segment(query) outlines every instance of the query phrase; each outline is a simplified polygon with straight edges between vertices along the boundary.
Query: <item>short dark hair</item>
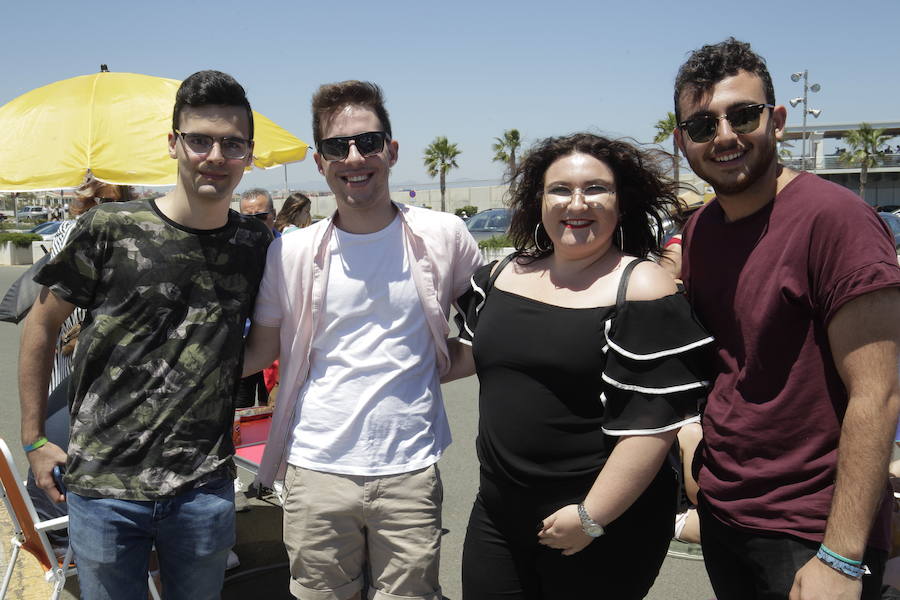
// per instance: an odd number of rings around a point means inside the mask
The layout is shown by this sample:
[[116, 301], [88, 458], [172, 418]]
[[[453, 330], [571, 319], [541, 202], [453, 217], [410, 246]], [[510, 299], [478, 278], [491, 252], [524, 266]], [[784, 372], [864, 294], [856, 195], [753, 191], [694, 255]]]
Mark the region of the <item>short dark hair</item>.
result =
[[367, 108], [373, 111], [381, 123], [383, 129], [392, 139], [392, 132], [389, 116], [384, 104], [384, 96], [381, 88], [376, 83], [354, 80], [346, 81], [322, 85], [312, 97], [312, 112], [313, 116], [312, 125], [315, 145], [317, 149], [322, 139], [322, 126], [338, 110], [347, 106], [359, 106]]
[[[517, 251], [524, 256], [535, 259], [551, 254], [553, 250], [546, 232], [537, 227], [542, 218], [542, 202], [545, 173], [557, 159], [577, 153], [593, 156], [608, 166], [614, 173], [620, 222], [624, 235], [624, 248], [620, 239], [617, 244], [622, 251], [635, 256], [644, 257], [661, 252], [663, 229], [662, 219], [669, 214], [679, 214], [682, 202], [677, 198], [678, 185], [666, 174], [666, 166], [671, 165], [671, 155], [659, 150], [641, 150], [634, 144], [624, 140], [616, 140], [589, 133], [577, 133], [569, 136], [547, 138], [536, 143], [526, 154], [516, 172], [514, 180], [515, 188], [510, 203], [512, 213], [509, 234]], [[540, 232], [541, 240], [535, 241], [536, 231]]]
[[179, 122], [181, 113], [185, 106], [196, 107], [211, 105], [233, 106], [246, 108], [249, 126], [249, 140], [254, 138], [254, 122], [252, 110], [244, 89], [231, 75], [215, 70], [204, 70], [192, 74], [182, 82], [176, 94], [172, 124], [173, 130], [181, 128]]
[[692, 94], [694, 99], [698, 99], [724, 78], [735, 75], [740, 71], [746, 71], [759, 77], [762, 81], [766, 97], [766, 103], [775, 105], [774, 87], [764, 59], [753, 51], [749, 43], [739, 41], [731, 36], [722, 42], [712, 45], [705, 45], [691, 54], [685, 63], [679, 69], [675, 83], [674, 100], [676, 119], [681, 122], [681, 116], [679, 104], [682, 93], [688, 89]]
[[252, 188], [245, 191], [241, 194], [241, 201], [245, 200], [254, 199], [261, 196], [267, 199], [267, 212], [274, 212], [274, 203], [271, 195], [269, 191], [265, 189], [256, 187], [258, 188]]

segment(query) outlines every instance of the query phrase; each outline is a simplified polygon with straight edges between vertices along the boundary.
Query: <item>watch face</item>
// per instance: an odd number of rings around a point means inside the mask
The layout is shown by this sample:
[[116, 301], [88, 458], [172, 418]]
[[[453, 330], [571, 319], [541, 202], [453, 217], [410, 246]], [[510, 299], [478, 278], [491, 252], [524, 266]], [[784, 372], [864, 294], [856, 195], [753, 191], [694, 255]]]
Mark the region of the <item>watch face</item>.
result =
[[597, 524], [593, 524], [584, 528], [586, 534], [592, 537], [598, 537], [604, 534], [604, 530], [603, 527]]

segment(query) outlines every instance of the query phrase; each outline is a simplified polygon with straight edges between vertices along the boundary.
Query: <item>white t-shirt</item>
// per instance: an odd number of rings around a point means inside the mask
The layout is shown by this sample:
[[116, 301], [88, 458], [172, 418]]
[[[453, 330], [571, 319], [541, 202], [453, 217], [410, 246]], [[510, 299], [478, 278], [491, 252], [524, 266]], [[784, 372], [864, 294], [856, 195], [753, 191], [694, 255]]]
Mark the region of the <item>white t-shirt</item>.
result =
[[300, 392], [288, 460], [290, 464], [319, 471], [353, 475], [376, 476], [409, 472], [435, 463], [450, 442], [450, 432], [440, 390], [434, 345], [410, 268], [399, 217], [386, 228], [371, 234], [352, 234], [336, 229], [330, 244], [330, 269], [322, 316], [312, 342], [309, 375]]

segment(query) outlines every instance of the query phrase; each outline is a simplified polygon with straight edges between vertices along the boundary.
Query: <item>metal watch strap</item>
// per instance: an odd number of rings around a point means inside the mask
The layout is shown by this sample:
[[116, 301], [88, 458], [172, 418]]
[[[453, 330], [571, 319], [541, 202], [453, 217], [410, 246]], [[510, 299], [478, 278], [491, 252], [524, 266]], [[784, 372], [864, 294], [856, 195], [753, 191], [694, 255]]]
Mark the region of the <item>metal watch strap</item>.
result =
[[604, 527], [594, 521], [587, 512], [583, 503], [579, 503], [577, 506], [578, 513], [584, 533], [589, 536], [595, 538], [602, 536], [605, 532]]

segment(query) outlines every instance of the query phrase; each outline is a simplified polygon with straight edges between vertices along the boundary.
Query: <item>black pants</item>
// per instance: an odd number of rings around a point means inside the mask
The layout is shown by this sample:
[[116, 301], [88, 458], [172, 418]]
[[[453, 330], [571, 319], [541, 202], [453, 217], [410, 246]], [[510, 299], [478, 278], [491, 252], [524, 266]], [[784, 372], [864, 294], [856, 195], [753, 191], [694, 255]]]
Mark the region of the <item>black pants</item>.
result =
[[235, 408], [246, 408], [256, 406], [258, 398], [260, 405], [265, 405], [268, 400], [268, 393], [266, 389], [262, 372], [261, 371], [244, 378], [240, 379], [236, 393]]
[[[796, 572], [815, 556], [820, 543], [783, 534], [763, 535], [727, 526], [710, 513], [701, 496], [699, 511], [704, 559], [709, 578], [718, 600], [787, 600]], [[881, 584], [888, 552], [868, 548], [863, 560], [873, 573], [863, 577], [863, 588], [861, 600], [879, 600], [881, 596]]]
[[[480, 488], [472, 510], [467, 530], [462, 560], [463, 600], [575, 600], [583, 598], [618, 600], [637, 600], [644, 597], [654, 582], [666, 554], [673, 532], [676, 484], [672, 470], [665, 467], [650, 487], [625, 513], [606, 528], [606, 534], [590, 543], [586, 548], [572, 556], [563, 556], [560, 551], [538, 544], [537, 536], [540, 520], [564, 505], [581, 501], [590, 484], [577, 486], [572, 497], [548, 502], [538, 491], [499, 486], [482, 476]], [[555, 496], [560, 490], [556, 488], [549, 493]]]

